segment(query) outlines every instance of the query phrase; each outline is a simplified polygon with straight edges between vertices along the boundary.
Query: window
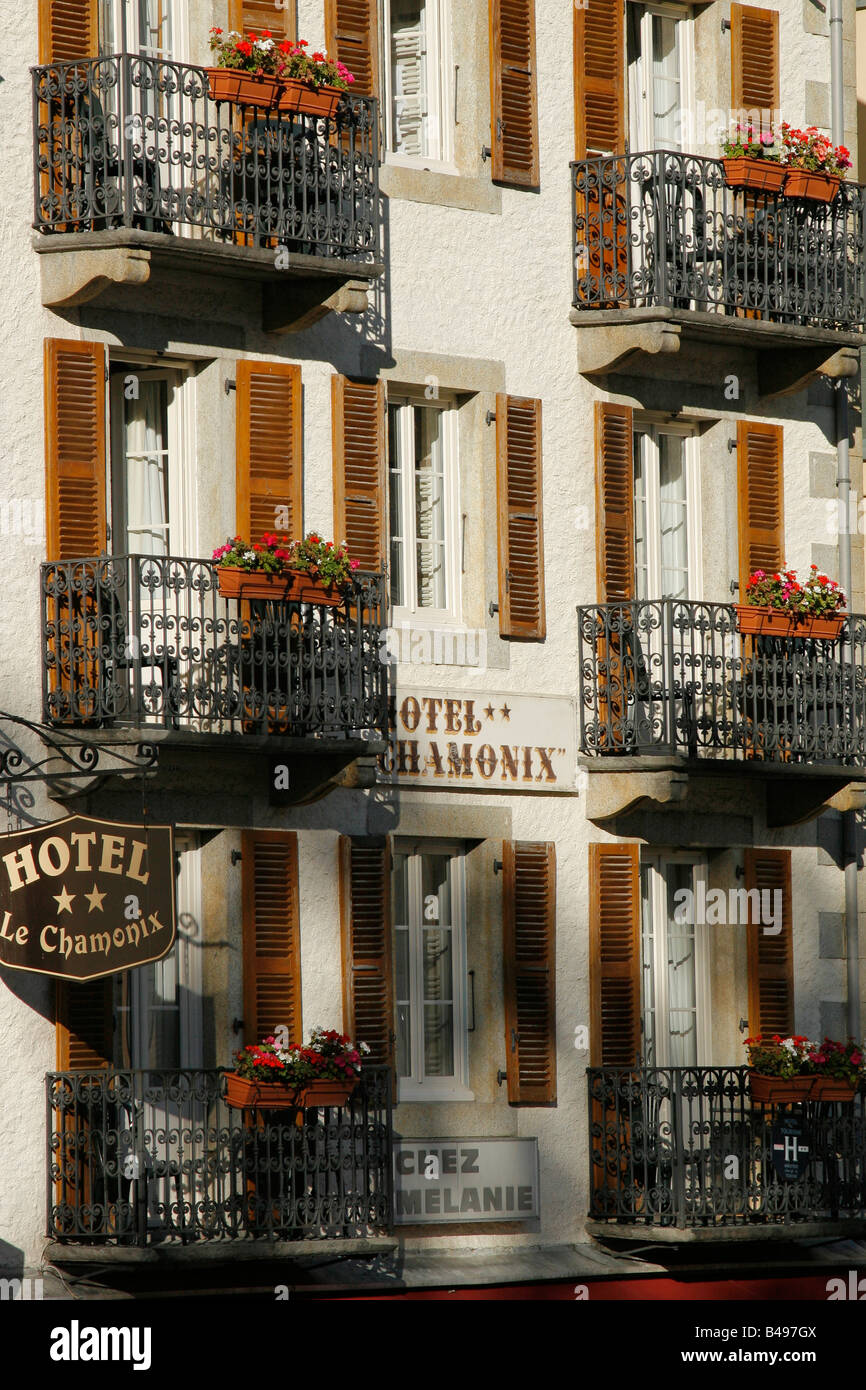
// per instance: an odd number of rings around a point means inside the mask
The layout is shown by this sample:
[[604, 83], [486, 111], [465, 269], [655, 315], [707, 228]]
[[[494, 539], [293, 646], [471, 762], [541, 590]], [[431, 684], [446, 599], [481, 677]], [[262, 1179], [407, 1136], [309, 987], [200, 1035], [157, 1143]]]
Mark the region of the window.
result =
[[431, 618], [455, 620], [459, 610], [459, 540], [457, 489], [457, 431], [455, 404], [406, 398], [388, 399], [388, 430], [391, 603], [402, 615], [423, 613]]
[[180, 55], [180, 11], [182, 7], [177, 0], [100, 0], [99, 24], [101, 40], [101, 50], [105, 55], [123, 51], [178, 59]]
[[177, 369], [151, 369], [136, 364], [113, 364], [111, 379], [111, 520], [114, 553], [187, 556], [195, 553], [194, 513], [189, 456], [190, 391], [193, 382]]
[[466, 996], [464, 856], [461, 847], [440, 842], [408, 843], [397, 841], [393, 854], [392, 901], [395, 966], [394, 986], [397, 1021], [396, 1057], [400, 1100], [473, 1099], [468, 1089]]
[[678, 890], [689, 889], [692, 903], [703, 898], [695, 891], [699, 877], [706, 879], [706, 864], [698, 855], [664, 854], [645, 858], [641, 862], [641, 982], [642, 1054], [646, 1066], [693, 1066], [707, 1063], [710, 1043], [710, 1005], [707, 925], [695, 923], [693, 910], [684, 922], [675, 920], [680, 900], [674, 898]]
[[690, 426], [657, 426], [636, 422], [633, 435], [636, 591], [638, 599], [700, 598], [700, 559], [701, 553], [699, 504], [698, 441]]
[[682, 150], [689, 137], [688, 114], [691, 110], [691, 13], [679, 6], [633, 4], [627, 5], [630, 126], [631, 148], [637, 150]]
[[385, 21], [387, 140], [388, 150], [397, 162], [416, 163], [420, 161], [442, 163], [452, 158], [450, 125], [446, 115], [449, 110], [446, 16], [447, 0], [392, 0], [384, 6]]
[[202, 941], [200, 848], [195, 834], [178, 832], [175, 839], [177, 938], [173, 949], [160, 960], [118, 975], [115, 980], [115, 1004], [117, 1065], [131, 1069], [195, 1067], [203, 1066], [201, 949]]

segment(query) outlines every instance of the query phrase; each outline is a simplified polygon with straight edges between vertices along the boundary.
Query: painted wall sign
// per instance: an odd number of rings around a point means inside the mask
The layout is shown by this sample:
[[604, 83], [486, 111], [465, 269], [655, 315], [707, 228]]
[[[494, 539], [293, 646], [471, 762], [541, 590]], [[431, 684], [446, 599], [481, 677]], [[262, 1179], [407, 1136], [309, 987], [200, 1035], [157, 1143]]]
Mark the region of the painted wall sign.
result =
[[176, 934], [173, 831], [171, 826], [124, 824], [76, 815], [46, 826], [0, 837], [0, 964], [73, 981], [94, 979], [162, 958], [172, 947]]
[[573, 701], [567, 697], [518, 695], [489, 692], [474, 696], [439, 690], [398, 688], [393, 705], [390, 747], [379, 759], [378, 779], [383, 782], [492, 791], [558, 792], [574, 790], [576, 783], [576, 722]]
[[395, 1224], [405, 1224], [532, 1220], [540, 1215], [538, 1147], [536, 1138], [444, 1138], [446, 1139], [394, 1140]]

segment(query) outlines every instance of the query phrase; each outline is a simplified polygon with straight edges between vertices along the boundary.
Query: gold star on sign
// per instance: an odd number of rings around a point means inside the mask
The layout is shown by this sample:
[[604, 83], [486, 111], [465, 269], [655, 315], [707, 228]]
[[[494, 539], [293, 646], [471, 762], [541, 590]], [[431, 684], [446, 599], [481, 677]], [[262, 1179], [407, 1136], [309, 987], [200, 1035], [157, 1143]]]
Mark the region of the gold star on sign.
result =
[[59, 895], [53, 895], [55, 900], [58, 904], [58, 914], [65, 911], [71, 913], [71, 905], [76, 895], [69, 894], [64, 885]]
[[510, 709], [505, 703], [500, 711], [505, 721], [510, 721]]
[[90, 904], [89, 913], [95, 910], [103, 911], [102, 902], [107, 893], [100, 893], [95, 882], [92, 892], [84, 895], [87, 900]]
[[491, 720], [494, 718], [494, 709], [491, 703], [483, 711], [488, 719]]

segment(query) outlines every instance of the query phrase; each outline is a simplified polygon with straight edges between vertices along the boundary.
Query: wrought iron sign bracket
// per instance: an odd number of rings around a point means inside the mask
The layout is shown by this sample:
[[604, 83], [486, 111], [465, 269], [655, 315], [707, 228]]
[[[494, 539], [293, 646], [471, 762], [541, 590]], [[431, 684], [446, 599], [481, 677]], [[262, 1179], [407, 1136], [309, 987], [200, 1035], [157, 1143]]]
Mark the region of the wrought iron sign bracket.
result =
[[[58, 730], [0, 709], [0, 780], [15, 784], [39, 782], [49, 784], [89, 780], [102, 776], [132, 777], [155, 771], [158, 763], [158, 744], [139, 739], [132, 753], [118, 745], [105, 745], [101, 747], [89, 740], [70, 732], [60, 734]], [[33, 758], [20, 747], [1, 726], [8, 723], [26, 730], [37, 736], [50, 751], [42, 758]], [[111, 763], [106, 767], [103, 755], [110, 757]]]

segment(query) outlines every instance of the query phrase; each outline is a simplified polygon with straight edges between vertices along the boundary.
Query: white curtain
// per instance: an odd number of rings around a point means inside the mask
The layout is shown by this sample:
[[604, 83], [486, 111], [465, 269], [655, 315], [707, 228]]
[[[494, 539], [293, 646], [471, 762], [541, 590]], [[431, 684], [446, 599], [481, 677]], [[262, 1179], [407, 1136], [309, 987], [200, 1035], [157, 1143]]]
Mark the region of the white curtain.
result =
[[166, 407], [167, 383], [138, 378], [139, 398], [126, 401], [125, 460], [126, 524], [127, 544], [131, 553], [161, 556], [168, 555], [169, 529], [168, 498], [168, 461]]

